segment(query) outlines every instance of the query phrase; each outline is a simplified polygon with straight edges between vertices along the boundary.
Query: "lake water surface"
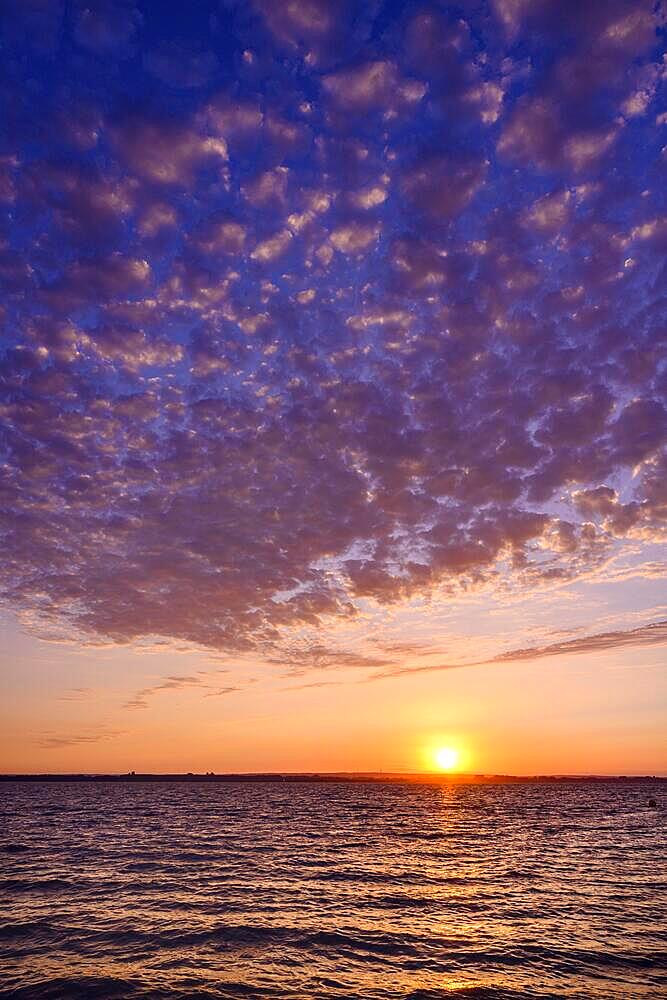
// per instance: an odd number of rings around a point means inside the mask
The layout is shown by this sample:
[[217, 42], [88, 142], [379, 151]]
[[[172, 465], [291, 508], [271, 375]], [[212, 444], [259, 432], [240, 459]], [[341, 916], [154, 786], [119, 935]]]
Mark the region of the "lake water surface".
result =
[[21, 998], [277, 998], [295, 1000], [321, 998], [509, 1000], [513, 998], [663, 998], [667, 996], [667, 786], [660, 783], [604, 783], [461, 785], [270, 783], [4, 783], [0, 784], [0, 996]]

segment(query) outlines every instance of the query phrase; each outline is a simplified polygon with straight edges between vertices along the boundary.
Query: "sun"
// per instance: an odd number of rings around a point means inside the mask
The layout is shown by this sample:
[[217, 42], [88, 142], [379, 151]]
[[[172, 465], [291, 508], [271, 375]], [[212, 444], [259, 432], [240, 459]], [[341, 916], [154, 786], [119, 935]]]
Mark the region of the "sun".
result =
[[438, 747], [434, 753], [434, 760], [438, 768], [443, 771], [452, 771], [456, 769], [460, 755], [458, 749], [451, 747]]

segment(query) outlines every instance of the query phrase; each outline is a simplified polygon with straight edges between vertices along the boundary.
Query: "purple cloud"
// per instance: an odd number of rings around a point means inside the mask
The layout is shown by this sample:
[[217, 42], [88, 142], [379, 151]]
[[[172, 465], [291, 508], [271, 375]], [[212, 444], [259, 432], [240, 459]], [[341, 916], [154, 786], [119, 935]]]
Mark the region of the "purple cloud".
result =
[[[387, 605], [420, 594], [454, 594], [511, 580], [525, 589], [590, 574], [628, 540], [646, 545], [665, 540], [667, 417], [664, 162], [659, 111], [665, 92], [659, 18], [652, 3], [494, 2], [486, 15], [400, 5], [374, 26], [374, 6], [317, 1], [277, 6], [232, 4], [186, 40], [172, 38], [137, 4], [74, 5], [64, 20], [32, 14], [11, 33], [0, 110], [7, 125], [0, 150], [0, 197], [8, 210], [0, 224], [0, 515], [0, 590], [5, 603], [48, 631], [125, 642], [156, 635], [218, 650], [257, 650], [278, 661], [290, 630], [354, 616], [363, 600]], [[293, 665], [357, 665], [321, 648]], [[175, 677], [136, 694], [139, 702], [185, 679]], [[38, 58], [40, 67], [29, 86], [24, 69]]]

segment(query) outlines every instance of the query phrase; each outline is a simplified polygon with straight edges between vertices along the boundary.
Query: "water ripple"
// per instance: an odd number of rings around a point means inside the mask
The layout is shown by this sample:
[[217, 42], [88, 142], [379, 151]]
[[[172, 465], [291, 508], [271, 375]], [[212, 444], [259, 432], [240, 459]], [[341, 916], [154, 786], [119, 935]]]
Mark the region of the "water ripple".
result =
[[[183, 1000], [274, 997], [280, 1000], [549, 1000], [656, 1000], [667, 995], [665, 786], [630, 783], [423, 786], [372, 784], [15, 783], [0, 784], [0, 996], [33, 1000], [124, 998]], [[659, 809], [646, 809], [649, 795], [659, 800]]]

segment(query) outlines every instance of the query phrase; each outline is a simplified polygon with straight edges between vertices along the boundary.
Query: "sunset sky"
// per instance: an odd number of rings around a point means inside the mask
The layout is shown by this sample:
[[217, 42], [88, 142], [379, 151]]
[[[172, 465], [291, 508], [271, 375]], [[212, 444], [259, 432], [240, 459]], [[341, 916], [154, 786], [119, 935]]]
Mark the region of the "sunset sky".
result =
[[465, 0], [458, 4], [380, 0], [201, 0], [194, 3], [17, 0], [4, 7], [0, 75], [0, 771], [174, 771], [431, 770], [439, 747], [458, 751], [457, 769], [485, 773], [667, 773], [667, 6], [653, 0]]

